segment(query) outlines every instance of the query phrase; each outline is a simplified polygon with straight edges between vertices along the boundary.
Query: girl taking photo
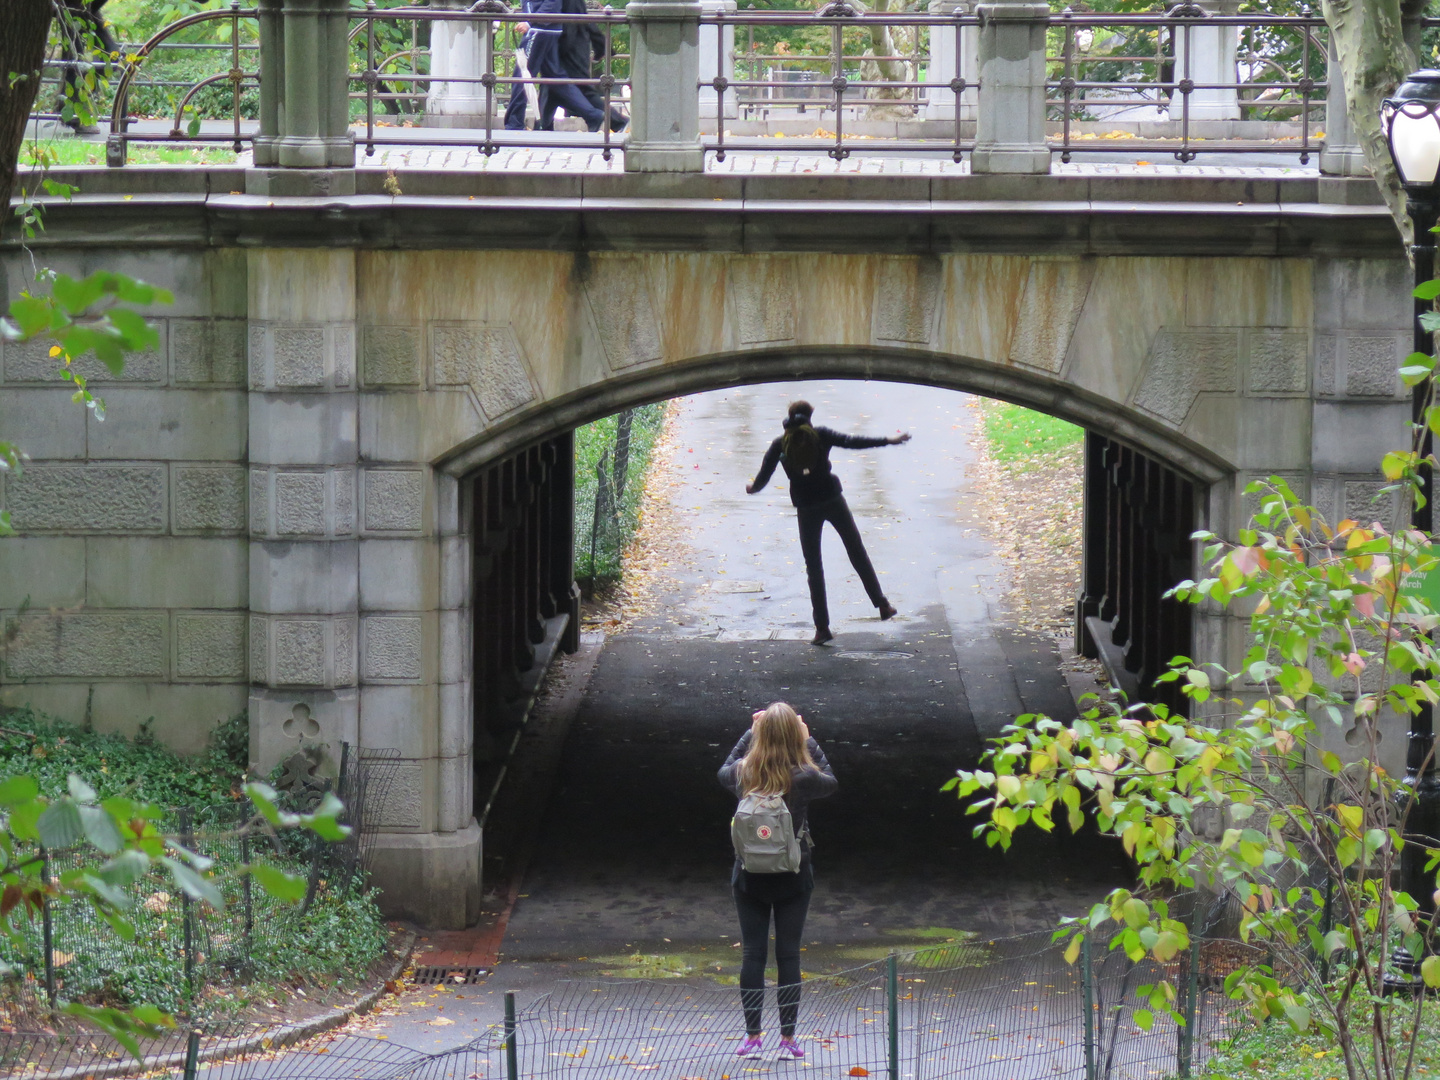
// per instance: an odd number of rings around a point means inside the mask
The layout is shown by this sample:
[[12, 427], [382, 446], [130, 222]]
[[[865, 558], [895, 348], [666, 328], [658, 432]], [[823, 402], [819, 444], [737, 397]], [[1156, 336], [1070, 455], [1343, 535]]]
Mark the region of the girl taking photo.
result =
[[773, 918], [781, 1036], [779, 1051], [781, 1058], [802, 1059], [805, 1053], [794, 1040], [800, 992], [800, 944], [814, 883], [806, 815], [811, 801], [833, 794], [838, 786], [829, 762], [802, 719], [789, 704], [778, 702], [752, 715], [752, 725], [735, 745], [718, 774], [719, 782], [741, 801], [752, 795], [781, 796], [789, 813], [800, 854], [798, 872], [748, 873], [738, 853], [732, 873], [732, 888], [740, 923], [742, 944], [741, 995], [747, 1035], [736, 1055], [746, 1058], [760, 1053], [764, 1044], [761, 1024], [764, 978], [771, 924]]

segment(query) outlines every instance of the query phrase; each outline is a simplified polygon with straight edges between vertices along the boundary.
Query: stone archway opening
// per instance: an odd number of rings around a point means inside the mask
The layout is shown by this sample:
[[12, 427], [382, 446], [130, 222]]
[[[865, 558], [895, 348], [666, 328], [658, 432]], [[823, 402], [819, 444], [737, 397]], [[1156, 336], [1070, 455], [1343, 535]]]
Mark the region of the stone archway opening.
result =
[[[578, 647], [579, 592], [572, 579], [574, 454], [571, 430], [553, 432], [489, 461], [464, 480], [462, 491], [471, 523], [473, 702], [476, 817], [484, 825], [528, 708], [553, 657]], [[1206, 483], [1108, 434], [1087, 429], [1084, 452], [1085, 502], [1077, 508], [1084, 548], [1081, 588], [1075, 598], [1075, 639], [1080, 652], [1105, 662], [1113, 682], [1133, 698], [1148, 691], [1172, 655], [1190, 654], [1193, 637], [1191, 610], [1162, 596], [1167, 588], [1193, 572], [1190, 534], [1205, 515]], [[623, 404], [654, 400], [656, 387], [637, 380]], [[589, 403], [587, 420], [611, 403], [607, 400]], [[779, 390], [789, 382], [753, 379]], [[1191, 453], [1184, 447], [1171, 450], [1176, 458]], [[1070, 404], [1065, 411], [1074, 416], [1083, 406]], [[793, 526], [776, 521], [775, 528], [793, 532]], [[1124, 421], [1111, 418], [1110, 431]]]

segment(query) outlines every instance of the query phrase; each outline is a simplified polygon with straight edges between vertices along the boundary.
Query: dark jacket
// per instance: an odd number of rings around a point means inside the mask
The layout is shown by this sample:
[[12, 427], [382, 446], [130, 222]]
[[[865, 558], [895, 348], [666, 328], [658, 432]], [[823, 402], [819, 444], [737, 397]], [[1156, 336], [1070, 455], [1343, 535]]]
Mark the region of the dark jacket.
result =
[[[793, 772], [791, 791], [784, 796], [796, 835], [801, 837], [802, 866], [797, 874], [748, 874], [737, 856], [732, 871], [732, 885], [742, 891], [789, 892], [814, 885], [810, 846], [805, 831], [808, 820], [808, 807], [812, 801], [832, 795], [839, 786], [828, 760], [815, 740], [811, 737], [806, 744], [817, 769], [796, 768]], [[739, 761], [748, 753], [754, 730], [747, 730], [732, 750], [717, 774], [720, 783], [739, 800], [740, 794], [738, 779]]]
[[[603, 58], [605, 49], [605, 38], [603, 30], [596, 24], [575, 22], [562, 24], [559, 51], [561, 63], [568, 75], [574, 78], [591, 78], [593, 73], [592, 57]], [[560, 10], [562, 14], [577, 15], [585, 14], [588, 10], [585, 0], [562, 0]]]
[[[793, 505], [797, 508], [816, 505], [841, 494], [842, 486], [832, 471], [829, 456], [830, 448], [837, 446], [847, 449], [863, 449], [889, 445], [889, 439], [885, 437], [868, 437], [843, 434], [823, 426], [815, 426], [815, 431], [821, 445], [821, 462], [807, 477], [791, 477], [790, 496]], [[752, 484], [752, 490], [756, 493], [766, 486], [783, 454], [783, 436], [775, 439], [764, 456], [761, 467]]]

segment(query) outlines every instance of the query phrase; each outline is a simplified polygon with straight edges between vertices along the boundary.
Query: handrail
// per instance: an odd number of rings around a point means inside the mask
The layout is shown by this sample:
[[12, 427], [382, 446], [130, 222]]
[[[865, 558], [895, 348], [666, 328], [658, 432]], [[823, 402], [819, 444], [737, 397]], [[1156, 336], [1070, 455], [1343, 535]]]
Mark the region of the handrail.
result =
[[[248, 80], [258, 84], [260, 74], [242, 71], [240, 60], [240, 20], [244, 18], [259, 19], [257, 10], [241, 8], [239, 0], [233, 0], [229, 8], [199, 12], [182, 18], [160, 29], [135, 52], [131, 54], [118, 82], [112, 108], [110, 132], [106, 144], [107, 165], [114, 167], [124, 166], [128, 156], [128, 105], [130, 86], [139, 67], [166, 39], [190, 27], [212, 21], [231, 19], [231, 70], [222, 76], [209, 78], [205, 82], [214, 82], [221, 78], [231, 81], [234, 96], [232, 145], [237, 154], [243, 149], [243, 143], [249, 139], [241, 130], [241, 86]], [[175, 128], [178, 129], [184, 105], [188, 103], [199, 88], [195, 86], [185, 97], [176, 115]]]

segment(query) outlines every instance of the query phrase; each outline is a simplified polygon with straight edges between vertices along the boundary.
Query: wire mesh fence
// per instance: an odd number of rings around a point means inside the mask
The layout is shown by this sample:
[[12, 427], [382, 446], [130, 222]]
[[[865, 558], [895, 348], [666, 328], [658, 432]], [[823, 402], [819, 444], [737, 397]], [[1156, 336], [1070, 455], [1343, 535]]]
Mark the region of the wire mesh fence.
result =
[[[178, 1032], [146, 1044], [146, 1057], [183, 1061], [193, 1041], [212, 1049], [276, 1025], [245, 1013], [246, 996], [232, 993], [238, 986], [284, 984], [313, 1014], [353, 989], [384, 962], [388, 931], [378, 919], [364, 920], [370, 904], [363, 868], [399, 762], [398, 750], [346, 747], [337, 778], [316, 777], [310, 759], [301, 753], [286, 763], [282, 797], [289, 810], [311, 810], [327, 790], [334, 790], [346, 806], [340, 820], [352, 828], [346, 840], [329, 844], [310, 832], [283, 832], [270, 837], [249, 827], [254, 815], [248, 803], [169, 810], [155, 826], [191, 850], [213, 860], [226, 905], [218, 909], [195, 901], [175, 887], [165, 873], [154, 869], [130, 887], [134, 936], [125, 940], [88, 903], [70, 899], [46, 900], [37, 916], [22, 924], [18, 939], [0, 942], [0, 952], [15, 972], [0, 985], [0, 1071], [37, 1076], [78, 1069], [76, 1075], [107, 1075], [135, 1068], [125, 1051], [106, 1037], [53, 1010], [65, 1000], [105, 1005], [144, 1001], [174, 1013], [181, 1022]], [[284, 903], [230, 869], [262, 862], [306, 878], [306, 894], [300, 904]], [[79, 852], [48, 853], [45, 873], [54, 876], [83, 864]]]
[[[1263, 962], [1263, 953], [1233, 940], [1196, 936], [1193, 948], [1166, 966], [1149, 960], [1138, 963], [1097, 946], [1069, 964], [1050, 931], [1003, 938], [975, 938], [887, 958], [841, 972], [806, 977], [798, 989], [797, 1039], [808, 1064], [825, 1075], [917, 1080], [963, 1077], [978, 1080], [1028, 1080], [1061, 1076], [1116, 1080], [1199, 1074], [1211, 1051], [1245, 1024], [1245, 1014], [1222, 991], [1223, 978], [1239, 963]], [[506, 995], [506, 1019], [472, 1042], [438, 1053], [425, 1053], [376, 1037], [337, 1034], [279, 1054], [274, 1046], [235, 1053], [202, 1069], [208, 1080], [465, 1080], [565, 1077], [577, 1080], [615, 1080], [650, 1071], [667, 1080], [713, 1080], [776, 1068], [779, 989], [767, 986], [762, 1009], [768, 1049], [756, 1058], [735, 1059], [743, 1032], [740, 989], [687, 980], [621, 980], [564, 981], [520, 1010], [512, 993]], [[1183, 1024], [1160, 1015], [1147, 1030], [1137, 1023], [1137, 988], [1165, 976], [1176, 986]]]

